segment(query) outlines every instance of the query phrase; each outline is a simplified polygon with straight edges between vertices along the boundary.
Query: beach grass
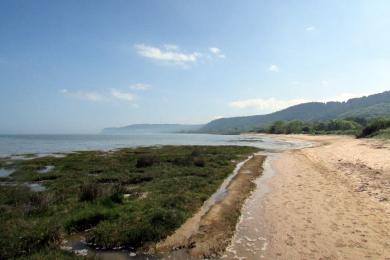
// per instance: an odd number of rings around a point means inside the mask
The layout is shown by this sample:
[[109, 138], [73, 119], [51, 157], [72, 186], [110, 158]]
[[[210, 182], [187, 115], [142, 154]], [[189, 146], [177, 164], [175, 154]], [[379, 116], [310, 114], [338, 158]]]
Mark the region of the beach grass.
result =
[[[210, 195], [215, 192], [222, 182], [233, 170], [237, 161], [243, 159], [258, 149], [251, 147], [225, 146], [164, 146], [154, 147], [129, 148], [106, 152], [101, 151], [73, 152], [62, 158], [44, 157], [27, 160], [1, 159], [0, 165], [16, 169], [10, 176], [1, 180], [0, 193], [0, 259], [23, 257], [47, 259], [60, 255], [70, 259], [76, 256], [57, 250], [65, 235], [80, 232], [85, 232], [87, 242], [101, 248], [125, 247], [140, 248], [167, 237], [195, 212]], [[35, 193], [28, 184], [38, 184], [46, 189]], [[53, 166], [49, 172], [41, 171], [48, 166]]]

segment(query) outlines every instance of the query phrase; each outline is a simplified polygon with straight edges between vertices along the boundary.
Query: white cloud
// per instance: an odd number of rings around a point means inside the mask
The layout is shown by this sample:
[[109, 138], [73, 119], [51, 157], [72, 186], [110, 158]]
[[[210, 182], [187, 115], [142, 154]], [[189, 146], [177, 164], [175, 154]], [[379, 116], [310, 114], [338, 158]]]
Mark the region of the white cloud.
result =
[[315, 30], [316, 28], [313, 26], [309, 26], [304, 29], [308, 32], [311, 32]]
[[293, 105], [308, 102], [308, 100], [302, 99], [295, 99], [283, 100], [274, 98], [270, 98], [266, 99], [259, 98], [257, 99], [238, 100], [230, 103], [229, 105], [234, 108], [245, 109], [252, 108], [262, 111], [275, 111], [283, 109]]
[[224, 116], [218, 115], [217, 116], [213, 116], [211, 119], [211, 120], [215, 120], [219, 119], [224, 118]]
[[126, 92], [114, 89], [112, 89], [111, 92], [111, 96], [116, 99], [127, 101], [133, 102], [135, 95], [129, 92]]
[[114, 89], [106, 90], [101, 92], [83, 91], [77, 90], [79, 91], [71, 91], [67, 89], [61, 89], [59, 92], [65, 96], [82, 100], [97, 102], [100, 101], [109, 101], [122, 100], [126, 101], [131, 102], [135, 99], [135, 95], [133, 93], [125, 91]]
[[63, 89], [59, 92], [67, 96], [84, 100], [96, 102], [105, 100], [105, 97], [99, 93], [95, 92], [81, 91], [70, 91], [66, 89]]
[[326, 99], [319, 100], [319, 102], [327, 102], [334, 101], [341, 102], [346, 101], [353, 98], [356, 98], [369, 95], [371, 94], [364, 93], [366, 94], [342, 93], [335, 96], [328, 98], [324, 98]]
[[150, 46], [143, 44], [136, 44], [135, 47], [139, 55], [152, 59], [162, 61], [168, 62], [176, 64], [184, 64], [195, 63], [201, 55], [200, 53], [196, 52], [188, 53], [177, 51], [177, 46], [175, 46], [176, 49], [172, 49], [173, 45], [164, 46], [165, 50], [156, 47]]
[[179, 50], [179, 47], [177, 45], [169, 44], [165, 44], [164, 47], [166, 50], [170, 50], [171, 51], [175, 50]]
[[157, 47], [144, 44], [135, 44], [134, 47], [139, 55], [144, 57], [169, 64], [179, 65], [184, 67], [188, 67], [189, 65], [194, 64], [198, 62], [210, 61], [214, 59], [222, 59], [226, 57], [220, 48], [216, 47], [209, 47], [207, 52], [200, 52], [196, 51], [192, 52], [186, 52], [181, 50], [179, 46], [172, 44], [164, 44], [162, 48]]
[[130, 85], [130, 88], [134, 90], [147, 90], [151, 88], [151, 86], [147, 84], [141, 83], [138, 83]]
[[210, 47], [209, 50], [213, 55], [219, 58], [225, 58], [226, 56], [222, 53], [221, 49], [220, 49], [216, 47]]
[[279, 72], [280, 69], [278, 65], [272, 64], [271, 64], [268, 70], [272, 72]]

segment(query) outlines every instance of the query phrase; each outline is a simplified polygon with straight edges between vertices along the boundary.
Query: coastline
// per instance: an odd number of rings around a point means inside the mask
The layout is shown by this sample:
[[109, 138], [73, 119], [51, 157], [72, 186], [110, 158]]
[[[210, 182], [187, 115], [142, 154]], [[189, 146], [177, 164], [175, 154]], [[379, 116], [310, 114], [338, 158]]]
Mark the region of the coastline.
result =
[[277, 173], [267, 183], [270, 190], [261, 201], [262, 213], [260, 217], [267, 227], [262, 231], [267, 243], [267, 247], [262, 254], [262, 259], [385, 259], [390, 256], [390, 244], [388, 240], [390, 233], [390, 154], [390, 143], [380, 140], [356, 139], [346, 136], [273, 135], [266, 135], [283, 140], [295, 140], [308, 141], [314, 143], [312, 147], [295, 150], [285, 151], [272, 162], [272, 167]]

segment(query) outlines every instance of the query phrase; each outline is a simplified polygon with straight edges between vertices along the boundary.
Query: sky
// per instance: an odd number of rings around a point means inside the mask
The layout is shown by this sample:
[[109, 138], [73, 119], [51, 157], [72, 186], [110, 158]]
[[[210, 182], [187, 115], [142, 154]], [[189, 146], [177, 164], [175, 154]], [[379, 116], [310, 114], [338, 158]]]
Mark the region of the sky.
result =
[[104, 127], [121, 126], [137, 123], [205, 123], [216, 118], [270, 113], [298, 103], [312, 101], [343, 101], [349, 98], [390, 90], [390, 1], [290, 0], [263, 1], [259, 0], [166, 0], [162, 1], [144, 0], [91, 1], [87, 0], [48, 1], [1, 0], [0, 6], [0, 133], [7, 134], [42, 133], [50, 134], [65, 133], [97, 133]]

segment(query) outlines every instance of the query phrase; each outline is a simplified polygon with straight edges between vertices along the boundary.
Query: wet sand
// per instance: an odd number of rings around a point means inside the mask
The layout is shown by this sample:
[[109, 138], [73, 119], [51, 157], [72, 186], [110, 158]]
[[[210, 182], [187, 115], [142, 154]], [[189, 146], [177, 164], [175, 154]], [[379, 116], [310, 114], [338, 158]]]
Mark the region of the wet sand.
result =
[[261, 155], [255, 155], [249, 159], [240, 167], [238, 172], [227, 185], [222, 198], [214, 202], [211, 207], [203, 208], [179, 228], [174, 234], [158, 244], [156, 248], [158, 253], [162, 253], [172, 251], [167, 258], [180, 259], [201, 258], [216, 258], [223, 252], [229, 243], [234, 233], [236, 222], [240, 215], [241, 208], [243, 203], [250, 193], [256, 187], [253, 181], [259, 177], [262, 171], [262, 165], [265, 157]]
[[[313, 142], [314, 147], [283, 152], [271, 161], [269, 166], [276, 173], [263, 183], [270, 191], [245, 203], [252, 207], [244, 207], [236, 235], [228, 249], [226, 258], [232, 259], [390, 259], [390, 143], [376, 140], [358, 140], [351, 137], [339, 136], [314, 136], [291, 135], [273, 137], [288, 140], [300, 140]], [[246, 225], [248, 232], [241, 236], [239, 229], [248, 217], [256, 220]], [[245, 236], [249, 236], [257, 229], [255, 236], [245, 240]], [[241, 249], [237, 243], [239, 237], [244, 245]], [[229, 254], [229, 249], [237, 252]]]

